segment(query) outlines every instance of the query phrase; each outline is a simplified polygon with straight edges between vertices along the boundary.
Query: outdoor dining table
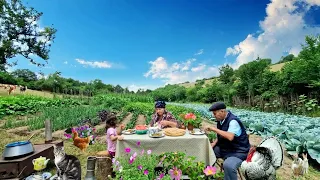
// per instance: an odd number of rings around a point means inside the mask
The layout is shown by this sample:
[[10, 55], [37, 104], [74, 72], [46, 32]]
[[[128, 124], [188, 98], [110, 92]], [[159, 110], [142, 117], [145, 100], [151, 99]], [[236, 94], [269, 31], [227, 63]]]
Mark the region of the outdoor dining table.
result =
[[[160, 155], [165, 152], [183, 152], [188, 156], [194, 156], [196, 157], [195, 161], [201, 161], [208, 165], [213, 165], [216, 161], [215, 155], [208, 138], [205, 134], [201, 135], [193, 135], [186, 131], [185, 135], [181, 136], [166, 136], [159, 138], [154, 138], [150, 137], [148, 133], [140, 135], [140, 134], [121, 135], [125, 138], [122, 140], [117, 142], [116, 151], [116, 158], [124, 154], [125, 154], [125, 148], [130, 148], [131, 152], [135, 152], [140, 153], [144, 149], [145, 152], [150, 149], [152, 153]], [[137, 142], [140, 142], [140, 146], [137, 145]]]

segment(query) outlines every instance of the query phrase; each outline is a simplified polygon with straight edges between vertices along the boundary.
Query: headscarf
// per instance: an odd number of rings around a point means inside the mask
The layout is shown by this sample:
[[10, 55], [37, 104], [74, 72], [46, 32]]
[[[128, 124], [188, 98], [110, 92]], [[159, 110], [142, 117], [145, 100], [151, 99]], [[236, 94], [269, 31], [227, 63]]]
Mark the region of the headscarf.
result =
[[155, 108], [165, 108], [166, 104], [164, 101], [157, 101], [155, 105]]

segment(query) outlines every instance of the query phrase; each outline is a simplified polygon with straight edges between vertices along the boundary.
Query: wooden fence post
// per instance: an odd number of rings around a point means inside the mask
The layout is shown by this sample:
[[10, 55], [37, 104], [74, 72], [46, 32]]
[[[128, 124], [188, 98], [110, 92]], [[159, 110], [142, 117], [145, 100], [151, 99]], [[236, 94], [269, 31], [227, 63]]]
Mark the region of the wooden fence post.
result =
[[52, 142], [52, 128], [51, 124], [52, 125], [50, 120], [46, 120], [45, 123], [45, 144]]

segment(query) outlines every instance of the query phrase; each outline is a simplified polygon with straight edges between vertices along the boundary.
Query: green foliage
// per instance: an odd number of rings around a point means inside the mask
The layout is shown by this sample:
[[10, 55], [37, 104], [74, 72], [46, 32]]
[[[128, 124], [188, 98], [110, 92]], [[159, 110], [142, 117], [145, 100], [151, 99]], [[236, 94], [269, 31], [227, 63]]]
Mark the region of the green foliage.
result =
[[228, 84], [233, 83], [233, 79], [234, 71], [232, 67], [231, 68], [228, 64], [224, 66], [223, 66], [220, 68], [219, 69], [220, 77], [219, 75], [220, 82], [221, 80], [224, 84]]
[[281, 58], [281, 59], [277, 64], [288, 62], [292, 61], [293, 60], [295, 56], [292, 54], [290, 54], [286, 56]]
[[1, 44], [0, 49], [0, 70], [4, 70], [4, 65], [12, 65], [16, 63], [8, 63], [8, 59], [15, 57], [16, 55], [20, 55], [24, 57], [34, 64], [39, 65], [45, 65], [42, 63], [37, 63], [31, 55], [35, 55], [39, 57], [44, 60], [49, 60], [49, 50], [51, 43], [55, 38], [56, 29], [49, 27], [40, 28], [37, 22], [39, 21], [43, 13], [37, 11], [33, 8], [28, 8], [22, 4], [20, 0], [14, 0], [10, 1], [4, 0], [0, 0], [0, 15], [1, 25], [0, 40]]
[[151, 93], [154, 98], [154, 100], [174, 101], [184, 100], [186, 97], [186, 88], [178, 85], [168, 85], [162, 88], [159, 88], [155, 90]]
[[216, 133], [215, 133], [211, 131], [207, 134], [207, 135], [209, 139], [210, 142], [213, 142], [217, 137]]
[[20, 96], [16, 96], [0, 97], [0, 116], [11, 115], [25, 115], [30, 113], [34, 113], [44, 108], [63, 107], [72, 107], [77, 106], [81, 104], [81, 102], [77, 100], [68, 98], [68, 99], [53, 98], [55, 99], [33, 96], [26, 96], [22, 95]]

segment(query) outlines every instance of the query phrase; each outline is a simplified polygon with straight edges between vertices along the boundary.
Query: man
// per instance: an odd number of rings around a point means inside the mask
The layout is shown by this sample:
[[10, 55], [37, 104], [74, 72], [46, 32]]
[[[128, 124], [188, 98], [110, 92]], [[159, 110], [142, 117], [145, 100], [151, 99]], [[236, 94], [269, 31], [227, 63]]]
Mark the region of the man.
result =
[[229, 111], [226, 110], [226, 105], [221, 102], [217, 102], [208, 109], [213, 112], [213, 115], [216, 119], [217, 123], [217, 127], [209, 127], [204, 128], [208, 131], [213, 131], [217, 134], [217, 138], [212, 144], [215, 154], [217, 158], [223, 158], [224, 160], [223, 166], [225, 174], [224, 180], [237, 180], [237, 169], [246, 158], [248, 153], [250, 149], [250, 145], [247, 133], [244, 126], [238, 117], [237, 117]]
[[151, 127], [157, 125], [161, 126], [161, 128], [173, 127], [177, 127], [179, 126], [178, 122], [172, 114], [173, 113], [171, 113], [165, 109], [166, 103], [163, 101], [157, 101], [155, 104], [155, 112], [152, 116], [150, 124]]

